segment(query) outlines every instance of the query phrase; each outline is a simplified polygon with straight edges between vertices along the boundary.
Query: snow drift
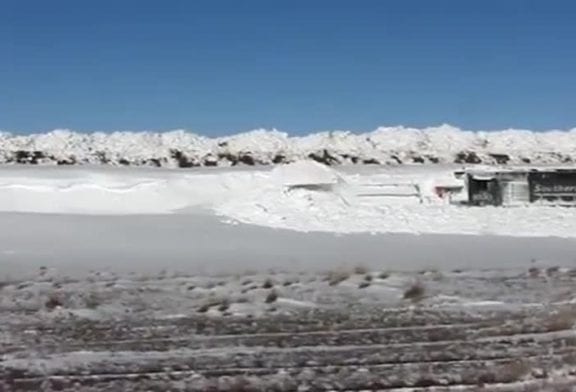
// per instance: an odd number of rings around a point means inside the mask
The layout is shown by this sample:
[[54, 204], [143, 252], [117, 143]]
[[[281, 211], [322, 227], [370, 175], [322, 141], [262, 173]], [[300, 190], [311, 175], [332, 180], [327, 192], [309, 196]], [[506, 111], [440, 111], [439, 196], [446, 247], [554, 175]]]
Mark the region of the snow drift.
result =
[[483, 132], [466, 131], [447, 125], [421, 129], [401, 127], [381, 127], [372, 132], [361, 134], [344, 131], [322, 132], [300, 137], [291, 137], [285, 133], [274, 130], [256, 130], [227, 137], [209, 138], [180, 130], [163, 133], [142, 132], [138, 133], [126, 132], [84, 134], [63, 130], [56, 130], [48, 133], [25, 136], [14, 135], [7, 133], [0, 133], [0, 163], [55, 164], [63, 165], [90, 164], [171, 167], [258, 165], [276, 164], [310, 159], [330, 165], [351, 164], [452, 163], [492, 163], [507, 164], [527, 163], [546, 164], [570, 163], [576, 161], [576, 129], [561, 131], [534, 132], [525, 130], [510, 130]]
[[[225, 223], [246, 224], [305, 232], [360, 233], [427, 233], [484, 235], [576, 237], [576, 209], [529, 206], [510, 208], [471, 208], [442, 204], [430, 190], [437, 184], [451, 181], [452, 168], [439, 165], [431, 166], [374, 167], [360, 173], [320, 166], [314, 162], [305, 161], [295, 164], [278, 166], [273, 169], [200, 169], [193, 171], [134, 168], [75, 167], [66, 169], [53, 167], [5, 167], [0, 170], [0, 212], [41, 213], [76, 215], [162, 215], [181, 223], [183, 230], [201, 220], [201, 216], [216, 215]], [[388, 196], [362, 197], [361, 188], [380, 184], [403, 185], [418, 184], [423, 191], [422, 198]], [[308, 186], [316, 184], [330, 185], [320, 187]]]

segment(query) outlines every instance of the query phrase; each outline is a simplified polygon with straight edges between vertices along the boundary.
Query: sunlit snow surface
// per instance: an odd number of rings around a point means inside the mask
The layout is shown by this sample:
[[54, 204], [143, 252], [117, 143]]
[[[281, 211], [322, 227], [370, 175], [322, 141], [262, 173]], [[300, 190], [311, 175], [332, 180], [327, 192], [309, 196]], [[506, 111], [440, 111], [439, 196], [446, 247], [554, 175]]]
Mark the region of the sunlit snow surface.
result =
[[[312, 161], [267, 169], [210, 169], [172, 170], [93, 168], [32, 168], [24, 167], [4, 168], [0, 170], [0, 211], [41, 213], [92, 215], [128, 215], [157, 214], [184, 215], [192, 224], [199, 209], [215, 214], [228, 223], [240, 222], [248, 224], [308, 232], [313, 231], [339, 233], [483, 234], [483, 235], [576, 237], [576, 209], [538, 206], [495, 207], [473, 208], [448, 204], [436, 198], [433, 192], [433, 186], [454, 183], [453, 171], [458, 167], [442, 166], [417, 166], [389, 167], [336, 170], [322, 167]], [[397, 197], [362, 198], [358, 196], [360, 187], [382, 184], [414, 184], [420, 187], [423, 198]], [[338, 182], [333, 191], [321, 191], [305, 189], [288, 190], [287, 185], [299, 183], [306, 184]]]
[[[104, 268], [127, 271], [156, 271], [170, 269], [199, 273], [235, 272], [250, 269], [287, 268], [291, 270], [318, 270], [360, 262], [371, 266], [416, 270], [420, 268], [462, 268], [470, 265], [492, 267], [526, 266], [533, 260], [571, 266], [574, 262], [573, 250], [576, 244], [576, 209], [528, 206], [508, 208], [474, 208], [449, 205], [433, 197], [430, 191], [434, 185], [454, 182], [451, 166], [429, 166], [331, 169], [305, 163], [292, 166], [262, 169], [199, 169], [183, 170], [94, 167], [5, 167], [0, 170], [0, 250], [3, 274], [25, 274], [41, 266], [54, 266], [70, 272]], [[364, 200], [356, 196], [358, 184], [387, 181], [421, 185], [423, 200], [390, 198]], [[287, 190], [285, 183], [312, 183], [337, 181], [334, 191]]]

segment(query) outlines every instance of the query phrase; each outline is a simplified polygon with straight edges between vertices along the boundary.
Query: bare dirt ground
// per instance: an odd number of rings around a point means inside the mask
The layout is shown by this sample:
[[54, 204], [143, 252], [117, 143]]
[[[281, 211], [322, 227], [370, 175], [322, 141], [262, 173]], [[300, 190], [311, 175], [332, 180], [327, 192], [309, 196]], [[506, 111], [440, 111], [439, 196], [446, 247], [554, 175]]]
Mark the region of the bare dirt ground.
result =
[[576, 270], [555, 267], [520, 270], [426, 271], [411, 273], [368, 270], [358, 267], [315, 274], [274, 272], [205, 277], [166, 273], [155, 275], [93, 273], [85, 278], [70, 278], [46, 269], [39, 270], [37, 279], [3, 282], [0, 292], [0, 391], [362, 391], [391, 390], [470, 391], [576, 391]]

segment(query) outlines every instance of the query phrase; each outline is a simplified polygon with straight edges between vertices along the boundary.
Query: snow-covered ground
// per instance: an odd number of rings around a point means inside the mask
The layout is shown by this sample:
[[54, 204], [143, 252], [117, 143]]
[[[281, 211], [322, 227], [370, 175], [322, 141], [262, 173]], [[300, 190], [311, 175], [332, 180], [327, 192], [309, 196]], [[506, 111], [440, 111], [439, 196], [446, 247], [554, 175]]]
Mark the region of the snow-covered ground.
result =
[[40, 267], [49, 267], [56, 275], [67, 276], [84, 275], [92, 270], [122, 273], [157, 273], [163, 270], [206, 275], [252, 271], [283, 270], [301, 272], [322, 271], [361, 264], [376, 269], [389, 269], [411, 271], [432, 268], [444, 270], [475, 268], [505, 269], [514, 267], [529, 268], [534, 265], [546, 268], [557, 265], [576, 267], [574, 256], [576, 239], [490, 236], [383, 234], [372, 235], [363, 233], [348, 234], [318, 233], [306, 233], [246, 225], [228, 225], [209, 214], [187, 215], [163, 215], [97, 216], [0, 213], [2, 224], [0, 235], [1, 278], [11, 279], [35, 274]]
[[27, 136], [0, 133], [0, 163], [77, 164], [139, 165], [173, 167], [251, 165], [291, 162], [307, 157], [331, 164], [350, 164], [447, 163], [555, 163], [570, 163], [576, 161], [576, 130], [537, 132], [515, 129], [485, 132], [472, 132], [446, 125], [442, 126], [419, 129], [400, 127], [381, 127], [369, 133], [355, 133], [347, 131], [321, 132], [301, 137], [291, 137], [285, 133], [274, 130], [256, 130], [227, 137], [209, 138], [181, 130], [162, 133], [140, 132], [93, 133], [88, 134], [62, 130]]
[[[222, 169], [218, 168], [185, 170], [90, 168], [33, 168], [24, 167], [2, 168], [0, 172], [0, 211], [13, 212], [95, 215], [132, 215], [153, 214], [185, 215], [188, 221], [193, 223], [199, 210], [218, 215], [222, 220], [231, 224], [241, 223], [306, 232], [357, 233], [460, 234], [576, 238], [576, 209], [535, 206], [519, 206], [511, 208], [492, 207], [474, 208], [449, 204], [435, 195], [433, 186], [458, 183], [453, 175], [454, 166], [422, 166], [382, 167], [359, 170], [337, 170], [309, 161], [302, 161], [294, 164], [279, 166], [272, 169]], [[310, 189], [309, 185], [326, 184], [330, 189]], [[418, 187], [421, 197], [409, 193]]]
[[[491, 268], [526, 267], [535, 261], [544, 265], [573, 265], [576, 245], [576, 209], [527, 206], [508, 208], [477, 208], [448, 205], [431, 192], [433, 185], [453, 182], [451, 166], [358, 167], [335, 170], [308, 161], [297, 164], [266, 169], [244, 168], [205, 168], [188, 170], [94, 167], [5, 167], [0, 170], [0, 251], [3, 276], [22, 276], [46, 266], [66, 274], [96, 270], [157, 272], [162, 269], [206, 274], [275, 268], [296, 271], [322, 270], [359, 263], [373, 267], [412, 270], [427, 268], [449, 269], [476, 266]], [[362, 197], [362, 188], [378, 184], [400, 184], [419, 185], [424, 197]], [[328, 183], [336, 184], [330, 189], [289, 188], [285, 185]]]
[[80, 280], [41, 268], [30, 279], [2, 281], [0, 303], [0, 389], [4, 391], [119, 391], [154, 390], [189, 391], [255, 391], [410, 390], [467, 391], [507, 391], [570, 391], [576, 379], [575, 282], [575, 268], [522, 268], [486, 271], [477, 268], [449, 271], [425, 270], [410, 273], [359, 266], [352, 268], [335, 268], [319, 273], [249, 272], [211, 277], [178, 273], [144, 274], [118, 274], [96, 271]]

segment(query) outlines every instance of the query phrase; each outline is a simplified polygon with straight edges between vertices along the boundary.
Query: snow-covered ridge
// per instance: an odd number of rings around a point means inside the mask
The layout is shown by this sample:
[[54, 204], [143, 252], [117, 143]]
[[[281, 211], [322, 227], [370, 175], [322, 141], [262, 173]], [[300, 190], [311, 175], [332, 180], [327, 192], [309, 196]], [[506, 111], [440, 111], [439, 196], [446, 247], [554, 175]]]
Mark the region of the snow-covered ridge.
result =
[[508, 130], [484, 132], [467, 131], [447, 125], [421, 129], [401, 127], [382, 127], [368, 133], [358, 134], [346, 131], [321, 132], [301, 137], [292, 137], [276, 130], [256, 130], [227, 137], [209, 138], [180, 130], [163, 133], [144, 132], [80, 133], [64, 130], [56, 130], [48, 133], [23, 136], [0, 132], [0, 163], [57, 164], [96, 164], [177, 167], [255, 165], [264, 165], [291, 162], [303, 159], [311, 159], [331, 165], [348, 164], [457, 163], [526, 163], [549, 164], [576, 162], [576, 128], [565, 131], [536, 132], [525, 130]]

